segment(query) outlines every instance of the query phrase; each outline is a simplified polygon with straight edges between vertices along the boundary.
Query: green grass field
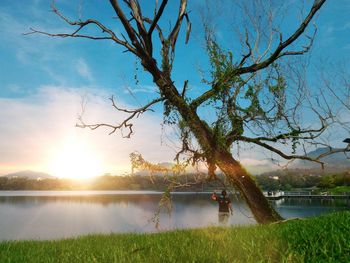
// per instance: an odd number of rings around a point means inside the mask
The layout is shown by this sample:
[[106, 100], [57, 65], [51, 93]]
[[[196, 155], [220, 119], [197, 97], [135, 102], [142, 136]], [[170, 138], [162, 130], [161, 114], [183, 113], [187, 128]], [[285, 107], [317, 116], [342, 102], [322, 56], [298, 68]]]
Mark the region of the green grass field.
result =
[[350, 262], [350, 211], [346, 212], [341, 212], [303, 220], [295, 220], [267, 225], [260, 225], [245, 227], [229, 227], [225, 228], [211, 227], [203, 229], [174, 231], [154, 234], [127, 234], [93, 235], [57, 241], [27, 241], [5, 242], [0, 243], [0, 262], [107, 262], [225, 262], [341, 262]]

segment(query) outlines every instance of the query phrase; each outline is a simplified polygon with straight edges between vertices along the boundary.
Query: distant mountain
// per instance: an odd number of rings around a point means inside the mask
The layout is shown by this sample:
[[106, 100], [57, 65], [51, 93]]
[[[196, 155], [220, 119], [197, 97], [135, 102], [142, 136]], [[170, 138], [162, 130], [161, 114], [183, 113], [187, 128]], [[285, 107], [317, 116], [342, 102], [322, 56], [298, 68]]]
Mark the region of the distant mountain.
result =
[[37, 180], [38, 179], [52, 179], [56, 177], [50, 175], [46, 173], [41, 172], [37, 172], [28, 170], [24, 171], [20, 171], [18, 172], [5, 175], [4, 176], [4, 177], [11, 178], [25, 178]]
[[[326, 167], [335, 167], [340, 169], [343, 168], [349, 168], [350, 170], [350, 152], [345, 154], [346, 153], [341, 152], [329, 155], [321, 159], [325, 164]], [[316, 163], [302, 160], [295, 161], [293, 166], [296, 166], [304, 168], [308, 168], [319, 167], [320, 165]], [[311, 157], [316, 157], [320, 155], [329, 151], [329, 148], [319, 148], [315, 150], [310, 152], [305, 155]]]

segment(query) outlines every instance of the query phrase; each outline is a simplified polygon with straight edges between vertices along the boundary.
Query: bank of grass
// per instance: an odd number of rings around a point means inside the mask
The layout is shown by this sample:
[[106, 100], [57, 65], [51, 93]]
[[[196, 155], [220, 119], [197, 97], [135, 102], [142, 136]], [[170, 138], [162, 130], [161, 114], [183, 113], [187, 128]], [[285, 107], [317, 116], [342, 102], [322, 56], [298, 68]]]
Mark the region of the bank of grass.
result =
[[350, 191], [350, 186], [338, 186], [327, 190], [327, 192], [331, 193], [332, 194], [339, 194], [348, 193], [349, 195]]
[[152, 234], [126, 234], [92, 235], [71, 239], [52, 241], [27, 241], [5, 242], [0, 243], [0, 262], [128, 262], [255, 262], [350, 262], [350, 211], [346, 211], [303, 220], [291, 220], [286, 222], [267, 225], [260, 225], [245, 227], [230, 227], [224, 228], [214, 227], [192, 230], [183, 230]]

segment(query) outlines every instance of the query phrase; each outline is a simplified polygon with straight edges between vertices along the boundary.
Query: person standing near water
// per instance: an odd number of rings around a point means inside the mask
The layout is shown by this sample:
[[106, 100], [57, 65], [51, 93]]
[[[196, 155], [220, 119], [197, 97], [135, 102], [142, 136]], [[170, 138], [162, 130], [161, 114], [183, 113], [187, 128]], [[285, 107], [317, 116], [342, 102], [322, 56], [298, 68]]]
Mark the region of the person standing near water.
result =
[[230, 198], [227, 197], [227, 193], [226, 190], [222, 190], [221, 196], [219, 196], [214, 192], [211, 197], [211, 199], [218, 202], [219, 206], [218, 220], [221, 225], [227, 225], [230, 214], [232, 215], [233, 213], [231, 202]]

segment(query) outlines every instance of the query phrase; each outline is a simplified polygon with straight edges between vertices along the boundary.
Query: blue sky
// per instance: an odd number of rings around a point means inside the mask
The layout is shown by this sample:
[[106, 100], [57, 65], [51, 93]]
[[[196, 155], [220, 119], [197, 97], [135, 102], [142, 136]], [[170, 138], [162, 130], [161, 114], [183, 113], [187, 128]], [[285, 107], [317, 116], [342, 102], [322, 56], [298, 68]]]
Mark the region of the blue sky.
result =
[[[111, 109], [108, 99], [113, 94], [121, 105], [135, 107], [156, 96], [155, 89], [151, 79], [142, 69], [130, 53], [122, 53], [123, 49], [108, 41], [96, 41], [77, 39], [54, 39], [44, 36], [34, 35], [24, 36], [23, 33], [28, 32], [30, 27], [50, 32], [68, 32], [72, 30], [50, 11], [51, 0], [31, 0], [23, 1], [1, 0], [0, 5], [0, 109], [0, 174], [27, 169], [40, 170], [54, 173], [54, 164], [69, 148], [72, 141], [79, 141], [76, 152], [93, 152], [89, 158], [98, 159], [99, 173], [108, 172], [115, 173], [129, 170], [128, 154], [137, 149], [153, 162], [170, 161], [174, 155], [173, 142], [167, 140], [165, 134], [160, 125], [162, 121], [161, 110], [153, 114], [149, 114], [138, 120], [135, 127], [135, 137], [131, 140], [126, 140], [117, 135], [108, 136], [108, 131], [104, 130], [93, 132], [78, 129], [74, 127], [82, 98], [88, 98], [87, 114], [91, 121], [102, 120], [114, 122], [123, 117]], [[318, 32], [311, 54], [310, 72], [316, 69], [320, 59], [334, 62], [331, 67], [338, 63], [347, 63], [350, 58], [350, 18], [350, 0], [329, 0], [322, 9], [316, 20]], [[200, 19], [197, 11], [200, 0], [190, 1], [189, 9], [193, 26], [193, 33], [189, 44], [184, 46], [183, 35], [179, 38], [173, 77], [176, 84], [181, 86], [184, 80], [189, 79], [193, 94], [198, 92], [198, 87], [202, 88], [198, 68], [207, 69], [207, 59], [203, 50], [202, 29], [197, 26]], [[114, 15], [108, 1], [88, 0], [69, 1], [65, 0], [57, 0], [56, 5], [66, 15], [73, 18], [98, 18], [114, 29], [119, 35], [121, 28], [115, 19], [111, 19]], [[227, 22], [234, 11], [230, 10], [213, 21], [218, 24], [218, 38], [225, 46], [235, 48], [239, 46], [234, 43]], [[284, 29], [288, 32], [296, 26], [292, 22], [298, 14], [295, 8], [297, 1], [289, 1], [288, 5], [293, 12], [287, 13], [284, 22]], [[252, 155], [248, 148], [241, 156], [250, 164], [266, 164], [264, 160]], [[169, 19], [176, 13], [176, 5], [171, 6], [164, 16]], [[152, 12], [153, 6], [143, 4], [147, 12]], [[137, 85], [133, 79], [136, 72], [140, 81]], [[167, 133], [172, 134], [171, 129], [165, 127]], [[307, 12], [309, 0], [304, 8]], [[130, 89], [135, 96], [130, 95]]]

